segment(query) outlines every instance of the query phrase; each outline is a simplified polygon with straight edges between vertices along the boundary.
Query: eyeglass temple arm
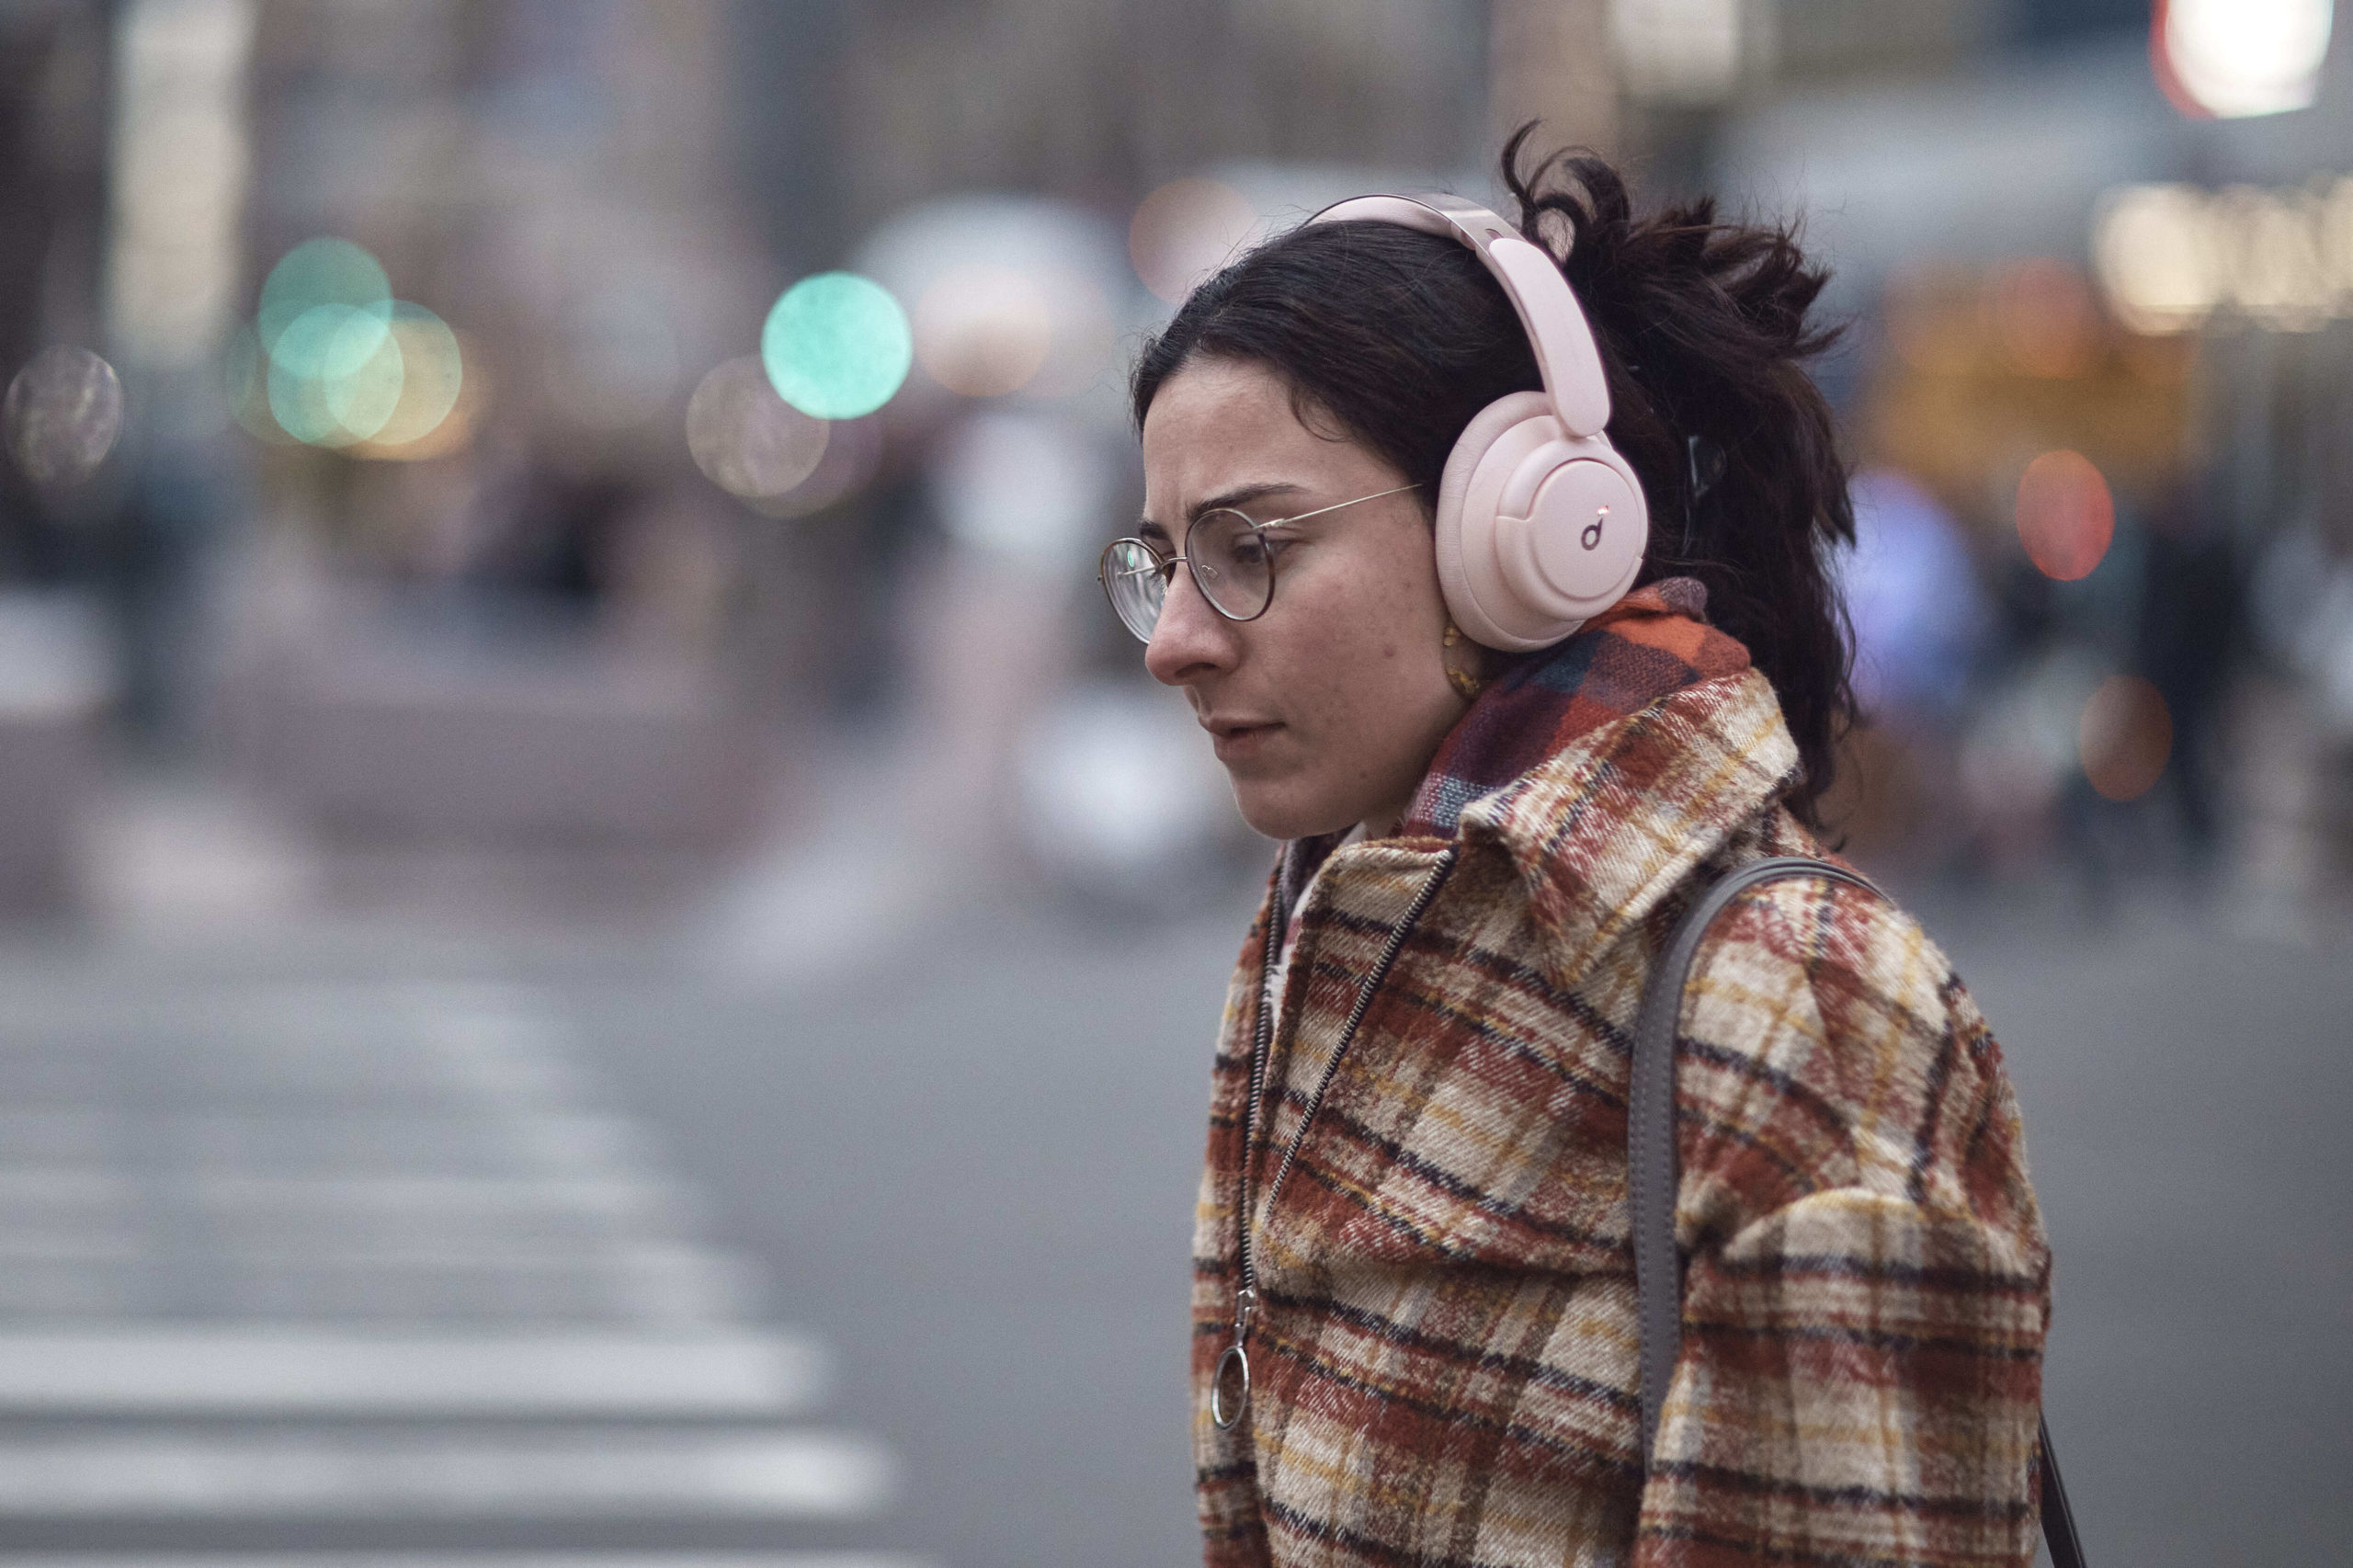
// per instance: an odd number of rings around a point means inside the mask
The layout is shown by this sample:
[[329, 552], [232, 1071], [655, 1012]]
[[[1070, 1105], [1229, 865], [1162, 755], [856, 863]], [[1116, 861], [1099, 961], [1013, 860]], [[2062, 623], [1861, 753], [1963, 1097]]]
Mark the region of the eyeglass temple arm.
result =
[[[1366, 495], [1356, 497], [1305, 512], [1251, 525], [1255, 528], [1264, 528], [1313, 517], [1336, 510], [1420, 488], [1419, 483], [1410, 483]], [[1113, 542], [1135, 542], [1156, 556], [1161, 552], [1148, 540], [1131, 535], [1130, 540]], [[1171, 566], [1188, 561], [1188, 557], [1179, 554], [1167, 557], [1165, 565]], [[1143, 569], [1138, 568], [1125, 574], [1140, 574]]]
[[[1321, 516], [1331, 511], [1420, 488], [1417, 483], [1404, 485], [1354, 498], [1307, 512], [1251, 525], [1261, 529]], [[1141, 537], [1117, 542], [1134, 542], [1154, 556], [1155, 565], [1149, 567], [1134, 567], [1117, 572], [1117, 576], [1129, 577], [1150, 575], [1168, 577], [1177, 565], [1189, 563], [1189, 556], [1178, 554], [1162, 558], [1158, 550]]]
[[1331, 511], [1420, 488], [1416, 483], [1404, 485], [1335, 504], [1307, 512], [1270, 520], [1263, 524], [1253, 524], [1257, 528], [1269, 528], [1324, 515]]

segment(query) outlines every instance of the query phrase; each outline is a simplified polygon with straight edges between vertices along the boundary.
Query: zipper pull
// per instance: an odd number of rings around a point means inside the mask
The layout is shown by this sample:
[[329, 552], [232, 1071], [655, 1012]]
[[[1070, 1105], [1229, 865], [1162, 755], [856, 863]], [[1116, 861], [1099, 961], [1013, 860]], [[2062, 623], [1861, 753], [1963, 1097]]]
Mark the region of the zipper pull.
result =
[[1251, 1392], [1251, 1372], [1245, 1346], [1246, 1335], [1256, 1308], [1256, 1290], [1245, 1285], [1236, 1290], [1233, 1343], [1221, 1354], [1213, 1370], [1211, 1390], [1211, 1412], [1214, 1425], [1222, 1431], [1233, 1428], [1248, 1407]]

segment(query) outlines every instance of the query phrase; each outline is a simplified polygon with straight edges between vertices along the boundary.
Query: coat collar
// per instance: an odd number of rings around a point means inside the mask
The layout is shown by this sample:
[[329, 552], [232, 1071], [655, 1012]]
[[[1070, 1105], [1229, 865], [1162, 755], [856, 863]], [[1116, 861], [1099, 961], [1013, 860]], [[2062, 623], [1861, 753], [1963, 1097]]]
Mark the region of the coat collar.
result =
[[1453, 837], [1462, 807], [1528, 773], [1587, 733], [1643, 710], [1676, 690], [1745, 670], [1751, 663], [1746, 648], [1706, 621], [1707, 589], [1696, 578], [1676, 577], [1657, 580], [1628, 595], [1563, 643], [1518, 660], [1478, 698], [1441, 742], [1399, 830], [1402, 836]]
[[1553, 944], [1562, 968], [1557, 983], [1574, 985], [1601, 951], [1648, 916], [1688, 874], [1797, 780], [1800, 757], [1768, 680], [1752, 668], [1677, 689], [1636, 712], [1587, 732], [1516, 779], [1472, 801], [1460, 813], [1460, 835], [1466, 846], [1491, 841], [1512, 858], [1527, 885], [1532, 915]]

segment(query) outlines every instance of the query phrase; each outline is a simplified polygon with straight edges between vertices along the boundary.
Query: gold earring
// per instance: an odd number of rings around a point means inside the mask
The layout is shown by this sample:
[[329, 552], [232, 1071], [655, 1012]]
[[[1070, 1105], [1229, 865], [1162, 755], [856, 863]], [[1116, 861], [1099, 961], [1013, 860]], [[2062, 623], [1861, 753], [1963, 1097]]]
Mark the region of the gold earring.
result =
[[[1442, 665], [1451, 685], [1465, 700], [1474, 700], [1483, 687], [1484, 681], [1448, 661]], [[1455, 648], [1463, 639], [1459, 630], [1449, 619], [1445, 630], [1442, 645], [1447, 651]]]

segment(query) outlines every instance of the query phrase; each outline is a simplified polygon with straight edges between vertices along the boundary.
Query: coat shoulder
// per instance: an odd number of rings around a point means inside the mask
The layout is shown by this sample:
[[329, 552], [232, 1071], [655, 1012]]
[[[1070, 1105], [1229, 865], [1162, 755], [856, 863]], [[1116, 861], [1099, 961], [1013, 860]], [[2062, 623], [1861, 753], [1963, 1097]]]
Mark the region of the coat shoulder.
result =
[[[2016, 1101], [1997, 1040], [1950, 960], [1910, 913], [1889, 897], [1825, 877], [1790, 875], [1747, 892], [1717, 919], [1693, 964], [1681, 1011], [1682, 1091], [1709, 1131], [1686, 1169], [1717, 1173], [1750, 1219], [1770, 1200], [1792, 1202], [1831, 1187], [1853, 1187], [1994, 1223], [2039, 1241]], [[1717, 877], [1755, 858], [1790, 855], [1833, 859], [1785, 808], [1775, 805], [1697, 870], [1662, 915], [1677, 916]]]

